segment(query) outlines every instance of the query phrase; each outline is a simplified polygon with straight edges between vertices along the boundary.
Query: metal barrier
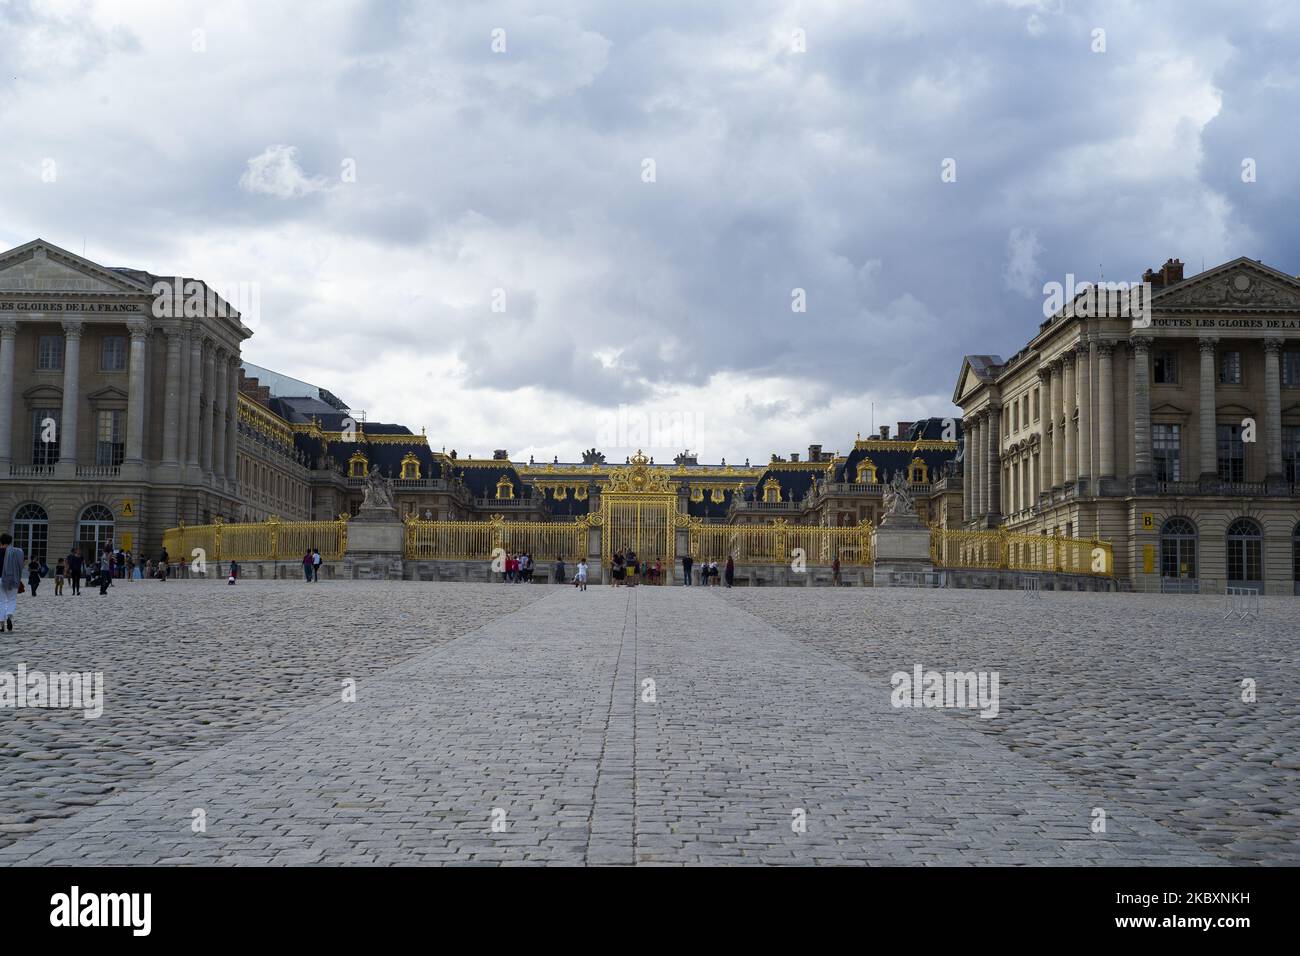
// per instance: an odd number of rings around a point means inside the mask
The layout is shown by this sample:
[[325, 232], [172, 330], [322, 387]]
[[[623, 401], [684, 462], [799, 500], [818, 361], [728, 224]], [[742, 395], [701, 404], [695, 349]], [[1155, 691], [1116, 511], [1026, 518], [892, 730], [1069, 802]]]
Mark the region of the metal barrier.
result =
[[347, 542], [347, 518], [342, 516], [332, 521], [283, 522], [273, 517], [264, 522], [250, 523], [228, 523], [218, 520], [210, 524], [188, 526], [183, 524], [164, 532], [163, 545], [172, 561], [190, 562], [198, 549], [207, 562], [228, 560], [247, 561], [300, 559], [309, 549], [318, 549], [325, 560], [339, 560], [345, 554]]
[[1015, 533], [1003, 530], [971, 531], [931, 527], [931, 558], [936, 567], [1049, 572], [1091, 575], [1102, 577], [1112, 576], [1114, 569], [1113, 549], [1110, 543], [1098, 540]]
[[1225, 590], [1225, 602], [1223, 619], [1226, 621], [1234, 619], [1241, 621], [1252, 619], [1258, 619], [1260, 615], [1260, 589], [1253, 587], [1228, 586]]

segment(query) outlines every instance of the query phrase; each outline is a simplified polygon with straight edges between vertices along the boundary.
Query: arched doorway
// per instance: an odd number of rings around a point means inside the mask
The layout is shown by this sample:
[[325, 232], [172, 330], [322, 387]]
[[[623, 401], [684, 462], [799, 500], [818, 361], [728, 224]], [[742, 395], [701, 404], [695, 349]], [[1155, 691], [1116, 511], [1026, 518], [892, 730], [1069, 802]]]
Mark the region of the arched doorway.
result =
[[1236, 587], [1257, 587], [1263, 593], [1262, 556], [1262, 532], [1257, 522], [1248, 518], [1239, 518], [1232, 522], [1227, 530], [1226, 545], [1227, 584]]
[[1190, 520], [1180, 517], [1174, 517], [1165, 521], [1160, 531], [1160, 570], [1162, 591], [1198, 591], [1197, 575], [1198, 539], [1196, 527]]
[[12, 534], [16, 545], [23, 550], [27, 560], [36, 559], [45, 561], [47, 556], [48, 536], [48, 514], [41, 505], [33, 503], [27, 503], [20, 506], [14, 513], [12, 528]]
[[102, 504], [92, 504], [83, 509], [78, 521], [77, 543], [85, 560], [93, 560], [98, 557], [105, 544], [112, 544], [115, 520], [112, 511]]

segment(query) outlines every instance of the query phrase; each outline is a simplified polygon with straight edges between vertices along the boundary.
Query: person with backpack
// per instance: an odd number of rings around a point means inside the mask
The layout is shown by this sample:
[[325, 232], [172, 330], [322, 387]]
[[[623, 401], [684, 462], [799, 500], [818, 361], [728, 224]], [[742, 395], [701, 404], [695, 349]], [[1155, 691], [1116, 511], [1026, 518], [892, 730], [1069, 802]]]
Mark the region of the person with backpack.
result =
[[306, 552], [302, 561], [305, 583], [311, 583], [314, 566], [312, 553], [309, 548]]
[[312, 582], [316, 584], [319, 580], [319, 574], [323, 559], [318, 549], [312, 548]]
[[74, 547], [66, 560], [67, 571], [73, 595], [79, 595], [84, 563], [79, 547]]

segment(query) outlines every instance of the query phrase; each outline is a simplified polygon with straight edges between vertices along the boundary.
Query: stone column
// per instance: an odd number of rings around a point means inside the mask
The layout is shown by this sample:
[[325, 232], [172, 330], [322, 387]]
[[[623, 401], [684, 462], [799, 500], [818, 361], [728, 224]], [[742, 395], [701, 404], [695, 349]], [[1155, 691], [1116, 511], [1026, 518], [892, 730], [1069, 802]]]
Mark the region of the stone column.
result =
[[1099, 477], [1115, 478], [1114, 411], [1113, 343], [1101, 340], [1097, 344], [1098, 352], [1098, 368], [1099, 376], [1097, 402], [1099, 416], [1098, 429], [1100, 449], [1098, 469]]
[[1204, 337], [1199, 340], [1200, 362], [1199, 408], [1200, 469], [1202, 479], [1217, 479], [1217, 444], [1215, 390], [1217, 374], [1215, 359], [1215, 349], [1218, 340], [1214, 337]]
[[1076, 363], [1076, 396], [1078, 411], [1078, 466], [1079, 476], [1086, 484], [1087, 493], [1093, 493], [1094, 485], [1091, 415], [1092, 393], [1091, 371], [1093, 343], [1090, 341], [1079, 345]]
[[240, 362], [238, 355], [233, 355], [230, 361], [228, 387], [229, 391], [228, 406], [228, 417], [226, 437], [227, 447], [227, 461], [226, 477], [232, 488], [237, 484], [238, 476], [237, 467], [238, 429], [238, 389]]
[[1268, 338], [1263, 341], [1265, 373], [1265, 433], [1267, 457], [1266, 475], [1269, 481], [1279, 483], [1283, 480], [1281, 403], [1280, 396], [1280, 357], [1284, 342], [1279, 338]]
[[200, 467], [202, 443], [202, 412], [203, 344], [202, 336], [197, 328], [192, 328], [190, 334], [190, 372], [186, 395], [188, 403], [187, 422], [186, 463], [189, 468], [197, 471]]
[[176, 397], [177, 411], [177, 462], [182, 465], [186, 462], [188, 454], [189, 418], [189, 346], [190, 338], [188, 328], [183, 328], [179, 338], [180, 347], [178, 389]]
[[1150, 418], [1150, 366], [1149, 351], [1152, 339], [1147, 336], [1132, 336], [1130, 340], [1130, 370], [1133, 386], [1133, 475], [1145, 478], [1152, 477], [1151, 423]]
[[1040, 438], [1038, 486], [1037, 491], [1041, 493], [1050, 493], [1052, 485], [1051, 461], [1053, 436], [1051, 426], [1053, 420], [1050, 400], [1052, 375], [1050, 366], [1042, 366], [1037, 370], [1040, 386], [1038, 399], [1039, 417], [1039, 434]]
[[180, 383], [180, 371], [182, 352], [182, 330], [179, 324], [165, 328], [167, 339], [164, 409], [163, 446], [162, 464], [170, 468], [175, 468], [179, 466], [180, 407], [182, 403], [182, 397]]
[[963, 424], [963, 439], [964, 443], [963, 462], [963, 519], [967, 521], [971, 520], [973, 509], [972, 503], [973, 479], [973, 469], [972, 464], [973, 454], [972, 433], [973, 419], [964, 419]]
[[83, 328], [82, 320], [70, 318], [63, 321], [64, 341], [65, 349], [61, 424], [59, 438], [59, 465], [67, 477], [75, 477], [78, 455], [77, 441], [78, 432], [80, 354], [80, 345]]
[[214, 385], [211, 392], [213, 408], [212, 461], [212, 470], [214, 478], [221, 482], [225, 480], [227, 443], [226, 428], [226, 406], [228, 398], [228, 374], [229, 368], [228, 355], [225, 349], [217, 349], [213, 361], [214, 377]]
[[1075, 352], [1067, 351], [1062, 355], [1063, 371], [1063, 386], [1062, 405], [1064, 448], [1064, 484], [1069, 485], [1075, 482], [1078, 476], [1077, 457], [1077, 434], [1074, 419], [1076, 397]]
[[4, 470], [0, 474], [0, 478], [8, 478], [8, 466], [12, 460], [13, 393], [15, 348], [17, 326], [17, 321], [13, 318], [0, 319], [0, 465]]
[[1052, 423], [1051, 449], [1051, 484], [1054, 489], [1064, 485], [1064, 455], [1065, 441], [1061, 425], [1062, 409], [1062, 376], [1063, 362], [1058, 359], [1051, 363], [1051, 376], [1049, 409]]
[[201, 406], [201, 419], [200, 438], [201, 444], [200, 465], [202, 473], [206, 476], [210, 476], [212, 471], [212, 450], [215, 404], [214, 400], [215, 386], [215, 345], [205, 344], [203, 358], [203, 398]]
[[142, 466], [144, 459], [144, 416], [147, 397], [145, 393], [145, 367], [147, 359], [148, 327], [144, 320], [133, 320], [128, 322], [130, 338], [128, 396], [127, 435], [124, 464]]
[[990, 520], [990, 524], [994, 524], [1001, 511], [1001, 466], [1000, 461], [999, 418], [1001, 410], [999, 405], [991, 404], [988, 409], [986, 422], [987, 434], [985, 439], [987, 483], [986, 502]]
[[984, 513], [983, 502], [983, 476], [984, 468], [983, 429], [984, 411], [978, 411], [973, 417], [973, 423], [970, 449], [972, 460], [971, 519], [976, 521]]

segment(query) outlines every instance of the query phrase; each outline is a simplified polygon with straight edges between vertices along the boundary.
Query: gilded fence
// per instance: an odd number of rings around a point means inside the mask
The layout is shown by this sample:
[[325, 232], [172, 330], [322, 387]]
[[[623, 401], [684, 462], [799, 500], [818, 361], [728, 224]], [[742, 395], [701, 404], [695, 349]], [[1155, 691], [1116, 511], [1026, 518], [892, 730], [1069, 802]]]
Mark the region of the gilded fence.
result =
[[871, 564], [871, 524], [867, 523], [854, 527], [831, 527], [789, 524], [782, 518], [769, 523], [749, 525], [713, 525], [694, 520], [688, 524], [690, 554], [698, 561], [724, 561], [729, 556], [740, 565], [784, 565], [802, 558], [807, 564], [830, 565], [837, 557], [842, 566]]
[[533, 521], [505, 521], [501, 515], [493, 515], [489, 521], [446, 521], [414, 519], [406, 521], [404, 557], [415, 560], [471, 560], [491, 558], [496, 549], [512, 553], [527, 553], [539, 560], [549, 560], [560, 557], [573, 561], [588, 554], [588, 535], [591, 524], [585, 517], [572, 521], [537, 522]]
[[308, 549], [318, 549], [325, 560], [340, 560], [346, 552], [347, 520], [341, 517], [332, 521], [282, 522], [275, 518], [255, 523], [229, 523], [218, 521], [211, 524], [187, 526], [183, 524], [164, 532], [163, 544], [172, 560], [189, 562], [195, 555], [195, 549], [201, 549], [206, 561], [251, 561], [300, 559]]
[[932, 527], [931, 532], [931, 558], [936, 567], [1052, 572], [1109, 576], [1114, 572], [1113, 552], [1110, 543], [1098, 540], [1024, 534], [1002, 531], [966, 531]]

